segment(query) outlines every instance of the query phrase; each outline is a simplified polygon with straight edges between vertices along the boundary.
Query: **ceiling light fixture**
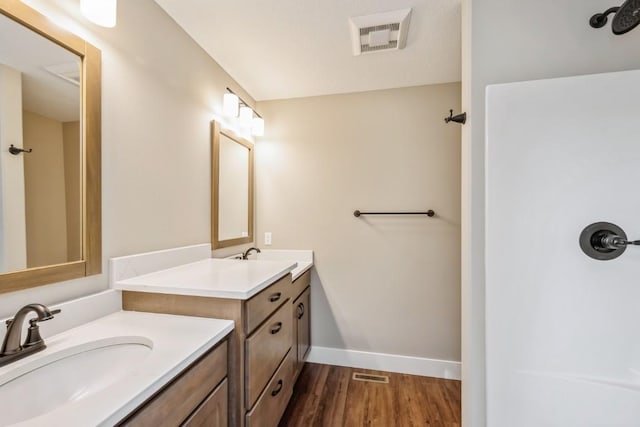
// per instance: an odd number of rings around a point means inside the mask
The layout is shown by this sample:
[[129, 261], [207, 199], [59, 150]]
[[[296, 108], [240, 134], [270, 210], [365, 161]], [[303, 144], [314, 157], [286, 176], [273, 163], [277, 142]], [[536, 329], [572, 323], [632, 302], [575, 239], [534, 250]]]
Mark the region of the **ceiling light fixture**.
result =
[[109, 28], [115, 27], [116, 23], [117, 7], [117, 0], [80, 0], [80, 6], [82, 14], [90, 21], [98, 25]]
[[233, 118], [239, 117], [238, 121], [240, 126], [251, 129], [251, 134], [255, 136], [264, 136], [264, 119], [241, 98], [227, 86], [226, 90], [229, 92], [223, 95], [223, 113], [226, 117]]

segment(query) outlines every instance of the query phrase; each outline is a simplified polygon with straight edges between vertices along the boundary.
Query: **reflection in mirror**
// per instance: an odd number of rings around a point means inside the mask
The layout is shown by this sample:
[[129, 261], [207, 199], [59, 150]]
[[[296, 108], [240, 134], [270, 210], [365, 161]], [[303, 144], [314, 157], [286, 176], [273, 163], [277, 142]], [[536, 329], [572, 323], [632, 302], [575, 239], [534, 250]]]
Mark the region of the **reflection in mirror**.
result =
[[252, 242], [253, 238], [253, 144], [225, 130], [221, 130], [218, 123], [212, 122], [212, 221], [212, 244], [214, 249]]
[[[101, 52], [83, 39], [56, 25], [48, 18], [21, 2], [0, 0], [0, 294], [102, 273], [101, 223]], [[15, 151], [24, 149], [31, 152]]]
[[[0, 14], [0, 94], [0, 217], [0, 273], [75, 261], [82, 259], [81, 148], [81, 97], [80, 84], [81, 58], [75, 54], [5, 16]], [[13, 155], [7, 150], [10, 145], [29, 151]]]
[[219, 214], [218, 223], [220, 240], [226, 240], [244, 237], [248, 236], [248, 225], [249, 217], [248, 206], [249, 178], [248, 174], [249, 156], [249, 148], [233, 140], [221, 132], [220, 137], [219, 156], [220, 160], [219, 171]]

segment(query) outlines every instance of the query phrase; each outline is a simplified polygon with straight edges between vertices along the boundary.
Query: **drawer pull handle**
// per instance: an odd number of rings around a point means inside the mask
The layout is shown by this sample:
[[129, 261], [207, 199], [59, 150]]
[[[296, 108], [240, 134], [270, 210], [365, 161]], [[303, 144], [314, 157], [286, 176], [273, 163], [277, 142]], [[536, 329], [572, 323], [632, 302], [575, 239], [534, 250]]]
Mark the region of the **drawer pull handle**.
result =
[[300, 319], [304, 316], [304, 314], [305, 308], [303, 303], [299, 303], [299, 304], [297, 307], [297, 318]]
[[269, 301], [271, 302], [275, 302], [279, 300], [281, 298], [282, 294], [281, 292], [277, 292], [269, 297]]
[[279, 322], [275, 324], [275, 325], [270, 331], [271, 334], [277, 334], [282, 328], [282, 322]]
[[283, 387], [283, 381], [281, 380], [279, 380], [275, 389], [273, 391], [272, 389], [271, 395], [275, 397], [275, 396], [279, 394]]

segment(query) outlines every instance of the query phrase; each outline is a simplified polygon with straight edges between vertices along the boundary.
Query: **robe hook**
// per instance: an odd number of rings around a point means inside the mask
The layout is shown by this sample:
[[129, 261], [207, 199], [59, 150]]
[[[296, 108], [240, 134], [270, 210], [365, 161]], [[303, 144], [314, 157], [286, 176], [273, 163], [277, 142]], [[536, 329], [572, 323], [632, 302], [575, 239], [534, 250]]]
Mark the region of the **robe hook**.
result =
[[448, 123], [452, 121], [457, 123], [464, 124], [466, 123], [466, 112], [453, 116], [453, 110], [450, 110], [450, 115], [444, 119], [445, 123]]
[[8, 151], [12, 154], [15, 155], [17, 155], [21, 153], [30, 153], [34, 150], [30, 149], [28, 149], [28, 150], [16, 147], [12, 144], [11, 144]]

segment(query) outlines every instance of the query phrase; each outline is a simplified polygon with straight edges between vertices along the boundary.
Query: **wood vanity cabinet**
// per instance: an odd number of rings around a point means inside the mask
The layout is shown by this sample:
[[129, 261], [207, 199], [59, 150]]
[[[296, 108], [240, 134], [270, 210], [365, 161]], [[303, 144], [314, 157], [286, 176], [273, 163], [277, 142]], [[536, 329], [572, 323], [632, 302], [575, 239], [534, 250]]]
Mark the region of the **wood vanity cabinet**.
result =
[[228, 376], [229, 406], [229, 426], [276, 427], [293, 392], [294, 372], [298, 354], [297, 345], [292, 349], [294, 331], [291, 274], [287, 274], [247, 300], [127, 291], [123, 291], [123, 309], [129, 310], [227, 319], [235, 321], [235, 327], [229, 338]]
[[226, 427], [228, 423], [228, 386], [227, 375], [228, 343], [224, 340], [177, 376], [166, 386], [144, 403], [118, 425], [130, 427], [184, 426], [195, 427], [205, 426], [212, 427]]
[[310, 318], [310, 271], [308, 270], [299, 277], [293, 283], [292, 311], [293, 317], [292, 351], [294, 362], [294, 368], [293, 372], [294, 382], [296, 381], [308, 356], [310, 348], [311, 331]]

